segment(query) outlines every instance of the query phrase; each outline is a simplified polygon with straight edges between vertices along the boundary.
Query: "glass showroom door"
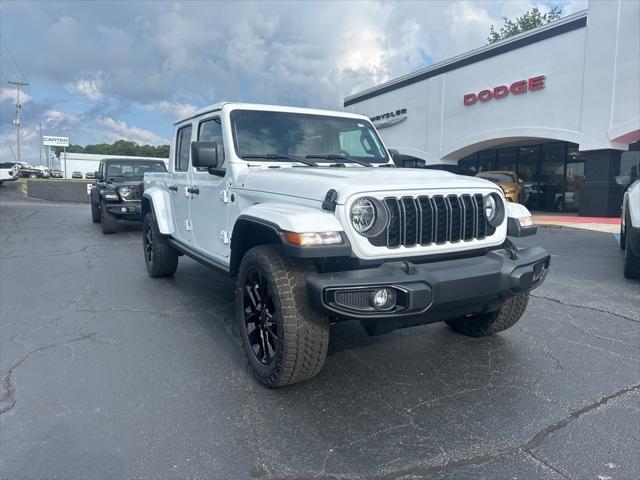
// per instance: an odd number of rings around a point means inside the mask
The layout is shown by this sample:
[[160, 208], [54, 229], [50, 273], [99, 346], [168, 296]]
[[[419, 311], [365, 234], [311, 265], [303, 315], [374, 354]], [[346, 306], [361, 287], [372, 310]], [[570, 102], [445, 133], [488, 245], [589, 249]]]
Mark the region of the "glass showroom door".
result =
[[584, 181], [585, 173], [585, 161], [566, 163], [566, 187], [564, 197], [559, 199], [557, 205], [557, 211], [569, 211], [574, 212], [579, 209], [581, 192]]

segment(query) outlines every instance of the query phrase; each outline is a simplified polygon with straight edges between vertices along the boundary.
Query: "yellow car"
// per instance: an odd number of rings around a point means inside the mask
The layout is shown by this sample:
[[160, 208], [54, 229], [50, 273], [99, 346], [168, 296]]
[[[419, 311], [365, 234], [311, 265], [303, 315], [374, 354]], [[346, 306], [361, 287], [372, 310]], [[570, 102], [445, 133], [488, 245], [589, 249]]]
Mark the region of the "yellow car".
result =
[[526, 193], [523, 181], [519, 179], [516, 173], [512, 171], [487, 171], [479, 172], [476, 176], [490, 181], [498, 185], [502, 189], [507, 200], [516, 203], [520, 203], [524, 204], [526, 200]]

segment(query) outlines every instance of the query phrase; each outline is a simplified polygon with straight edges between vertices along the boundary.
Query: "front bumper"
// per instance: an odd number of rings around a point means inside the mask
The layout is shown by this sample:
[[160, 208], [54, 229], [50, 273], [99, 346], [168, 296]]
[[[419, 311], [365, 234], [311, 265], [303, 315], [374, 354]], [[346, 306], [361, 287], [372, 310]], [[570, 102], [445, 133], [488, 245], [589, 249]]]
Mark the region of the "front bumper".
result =
[[131, 221], [141, 220], [141, 201], [133, 200], [135, 201], [120, 202], [106, 203], [107, 211], [112, 215], [120, 219], [125, 220], [133, 220]]
[[[502, 249], [491, 251], [483, 256], [421, 264], [413, 264], [409, 262], [390, 262], [376, 268], [311, 275], [307, 282], [308, 298], [313, 308], [334, 317], [366, 320], [371, 319], [385, 320], [391, 330], [400, 326], [425, 323], [496, 310], [509, 297], [532, 290], [542, 283], [548, 271], [550, 256], [545, 249], [537, 247], [522, 249]], [[396, 306], [380, 311], [372, 306], [371, 295], [380, 288], [386, 288], [396, 297]]]

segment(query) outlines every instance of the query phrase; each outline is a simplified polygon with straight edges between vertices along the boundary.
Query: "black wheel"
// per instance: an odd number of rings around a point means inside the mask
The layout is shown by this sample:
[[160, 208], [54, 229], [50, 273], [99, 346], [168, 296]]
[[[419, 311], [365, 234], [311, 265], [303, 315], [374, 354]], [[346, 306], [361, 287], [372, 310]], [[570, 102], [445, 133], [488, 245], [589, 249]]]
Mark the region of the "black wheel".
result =
[[[624, 261], [624, 268], [623, 272], [625, 277], [631, 279], [640, 279], [640, 252], [635, 252], [631, 245], [630, 237], [625, 234]], [[630, 225], [630, 219], [628, 213], [626, 216], [625, 225]], [[621, 237], [621, 244], [622, 242], [622, 235]]]
[[239, 269], [236, 292], [236, 309], [243, 346], [253, 372], [259, 381], [268, 387], [279, 387], [304, 381], [316, 375], [321, 369], [325, 361], [329, 338], [329, 320], [311, 309], [307, 301], [306, 280], [313, 267], [311, 262], [291, 258], [286, 256], [281, 246], [263, 245], [249, 250], [242, 260]]
[[528, 293], [512, 296], [505, 301], [499, 310], [474, 316], [464, 317], [446, 321], [447, 325], [453, 330], [462, 334], [474, 337], [488, 336], [505, 330], [517, 323], [526, 309], [529, 297]]
[[106, 204], [102, 203], [100, 210], [100, 221], [102, 224], [102, 230], [103, 234], [112, 234], [117, 232], [118, 228], [117, 220], [114, 216], [109, 213], [107, 209]]
[[151, 277], [162, 277], [174, 275], [178, 265], [178, 252], [169, 243], [167, 239], [159, 230], [154, 214], [150, 212], [145, 215], [143, 222], [143, 250], [146, 267], [148, 272]]
[[90, 200], [91, 204], [91, 216], [93, 223], [100, 223], [101, 219], [100, 211], [99, 209], [92, 200]]

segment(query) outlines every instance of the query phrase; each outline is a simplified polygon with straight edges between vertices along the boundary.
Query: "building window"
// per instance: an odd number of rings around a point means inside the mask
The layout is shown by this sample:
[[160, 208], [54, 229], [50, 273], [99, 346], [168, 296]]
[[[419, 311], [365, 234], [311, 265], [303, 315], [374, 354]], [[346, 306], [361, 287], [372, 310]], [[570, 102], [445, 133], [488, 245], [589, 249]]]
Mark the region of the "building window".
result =
[[620, 174], [622, 176], [629, 177], [624, 179], [626, 182], [625, 188], [640, 178], [640, 142], [635, 142], [629, 146], [630, 150], [621, 153]]
[[459, 173], [463, 175], [475, 176], [478, 171], [477, 160], [478, 155], [479, 154], [475, 153], [461, 159], [458, 163], [459, 169]]
[[517, 148], [506, 148], [502, 149], [499, 149], [497, 153], [497, 170], [513, 171], [513, 172], [517, 171]]
[[526, 182], [533, 182], [537, 181], [538, 173], [538, 168], [540, 153], [540, 145], [519, 147], [518, 157], [518, 176]]
[[496, 150], [485, 150], [487, 151], [482, 151], [478, 153], [478, 172], [495, 170]]

